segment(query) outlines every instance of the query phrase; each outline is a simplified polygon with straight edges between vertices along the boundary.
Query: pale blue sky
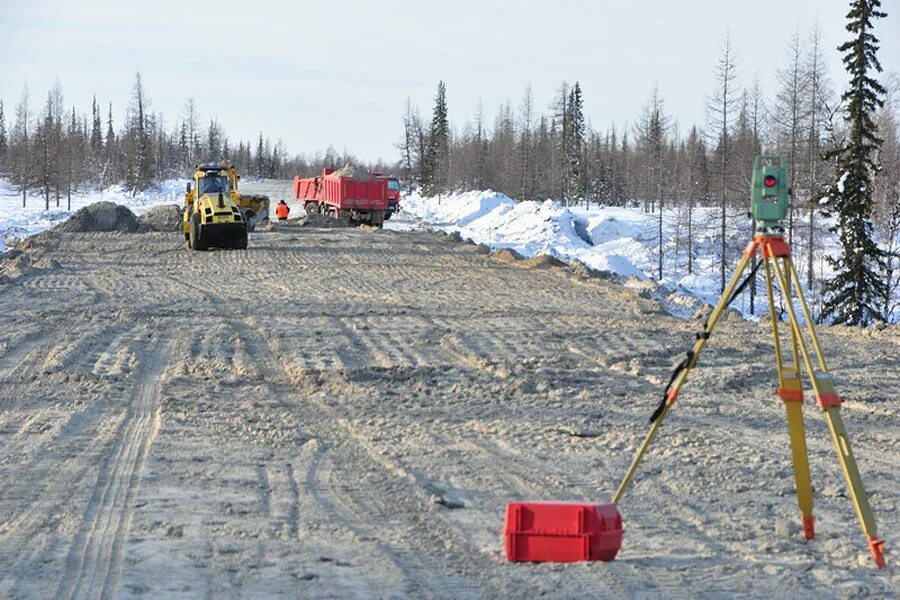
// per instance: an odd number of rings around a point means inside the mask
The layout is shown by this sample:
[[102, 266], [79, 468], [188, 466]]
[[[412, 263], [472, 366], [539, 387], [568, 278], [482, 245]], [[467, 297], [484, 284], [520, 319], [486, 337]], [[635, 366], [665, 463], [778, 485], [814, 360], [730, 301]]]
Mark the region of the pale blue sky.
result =
[[[561, 80], [581, 81], [588, 117], [596, 127], [633, 120], [657, 83], [669, 110], [685, 127], [703, 122], [704, 99], [713, 85], [713, 68], [726, 32], [730, 30], [742, 83], [748, 84], [757, 73], [772, 96], [776, 69], [786, 63], [785, 43], [798, 26], [803, 36], [818, 19], [831, 73], [840, 87], [845, 79], [835, 47], [848, 37], [843, 28], [847, 0], [795, 0], [765, 3], [725, 0], [615, 2], [559, 0], [543, 3], [454, 0], [450, 2], [344, 0], [339, 2], [257, 0], [250, 2], [80, 0], [0, 0], [0, 93], [10, 118], [27, 79], [35, 105], [43, 102], [54, 79], [61, 80], [66, 103], [89, 111], [92, 92], [102, 104], [112, 100], [115, 120], [122, 120], [135, 72], [140, 69], [154, 110], [164, 112], [170, 129], [188, 97], [194, 97], [205, 122], [215, 116], [232, 138], [255, 138], [260, 130], [273, 139], [281, 138], [292, 153], [309, 153], [332, 145], [368, 159], [396, 159], [404, 104], [408, 95], [428, 115], [438, 78], [446, 80], [451, 119], [460, 126], [482, 97], [490, 123], [498, 105], [509, 97], [517, 104], [527, 83], [532, 85], [538, 110], [546, 107]], [[889, 17], [879, 22], [880, 56], [886, 71], [900, 71], [900, 5], [885, 2]], [[231, 12], [223, 10], [229, 3], [240, 7]]]

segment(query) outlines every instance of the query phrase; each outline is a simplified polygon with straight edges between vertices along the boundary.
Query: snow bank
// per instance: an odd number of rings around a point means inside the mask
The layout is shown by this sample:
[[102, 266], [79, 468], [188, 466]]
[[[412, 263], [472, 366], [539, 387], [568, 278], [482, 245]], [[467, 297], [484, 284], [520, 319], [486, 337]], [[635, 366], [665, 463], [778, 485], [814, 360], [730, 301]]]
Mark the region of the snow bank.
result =
[[112, 186], [104, 190], [96, 191], [78, 192], [72, 195], [71, 211], [66, 210], [67, 201], [66, 197], [61, 197], [57, 208], [55, 198], [51, 196], [50, 209], [46, 211], [43, 198], [36, 194], [29, 194], [26, 200], [26, 207], [22, 208], [22, 199], [19, 190], [7, 180], [0, 178], [0, 251], [26, 237], [48, 229], [66, 220], [79, 209], [96, 202], [107, 201], [128, 207], [135, 215], [141, 215], [151, 208], [160, 204], [180, 204], [183, 198], [186, 180], [166, 180], [150, 190], [133, 194], [120, 185]]
[[418, 220], [423, 226], [451, 233], [457, 233], [463, 238], [497, 249], [511, 249], [526, 257], [546, 255], [566, 261], [578, 260], [592, 269], [645, 280], [647, 276], [637, 265], [646, 263], [647, 247], [627, 236], [642, 231], [642, 226], [633, 220], [634, 215], [628, 211], [603, 215], [588, 215], [550, 200], [518, 202], [502, 194], [491, 191], [474, 191], [438, 197], [407, 196], [402, 202], [403, 211], [397, 223], [390, 222], [387, 228], [408, 229], [410, 219]]
[[[663, 216], [663, 279], [658, 281], [659, 213], [646, 213], [639, 208], [563, 206], [555, 201], [519, 202], [493, 191], [474, 191], [431, 197], [410, 194], [401, 201], [402, 210], [385, 227], [402, 231], [424, 228], [459, 234], [463, 238], [496, 249], [510, 249], [528, 258], [544, 254], [565, 261], [580, 261], [591, 269], [621, 276], [625, 284], [652, 293], [673, 315], [690, 316], [701, 303], [716, 303], [720, 294], [719, 260], [721, 248], [718, 238], [721, 214], [718, 208], [694, 208], [692, 214], [692, 273], [687, 274], [686, 214], [666, 209]], [[727, 214], [726, 241], [728, 259], [726, 276], [731, 277], [738, 256], [752, 234], [750, 222], [740, 210]], [[825, 257], [840, 253], [835, 235], [824, 231], [817, 233], [814, 266], [817, 280], [833, 276]], [[806, 267], [806, 241], [801, 232], [794, 245], [795, 263]], [[750, 317], [750, 295], [746, 290], [731, 307]], [[820, 289], [806, 295], [816, 313], [821, 304]], [[767, 302], [761, 289], [756, 298], [756, 319]]]
[[465, 226], [502, 206], [514, 207], [516, 202], [505, 195], [489, 191], [484, 192], [474, 191], [457, 194], [447, 197], [423, 197], [416, 195], [407, 196], [403, 202], [403, 209], [410, 214], [414, 214], [423, 221], [438, 225], [446, 225]]

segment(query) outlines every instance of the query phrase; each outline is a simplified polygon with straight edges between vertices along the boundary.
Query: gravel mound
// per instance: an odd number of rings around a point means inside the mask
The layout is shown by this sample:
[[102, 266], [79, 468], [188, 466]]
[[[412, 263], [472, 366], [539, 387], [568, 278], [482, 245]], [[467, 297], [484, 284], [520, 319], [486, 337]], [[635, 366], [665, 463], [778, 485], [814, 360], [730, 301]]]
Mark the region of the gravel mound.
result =
[[354, 166], [348, 161], [344, 166], [330, 174], [327, 176], [329, 177], [352, 178], [361, 181], [367, 181], [373, 178], [373, 176], [365, 170]]
[[107, 201], [101, 201], [87, 206], [79, 210], [68, 219], [59, 225], [53, 228], [54, 231], [70, 233], [83, 232], [100, 232], [115, 231], [132, 233], [145, 230], [132, 211], [126, 207]]
[[182, 230], [182, 212], [180, 207], [176, 204], [167, 204], [153, 207], [138, 218], [138, 222], [147, 229], [151, 231], [178, 232]]

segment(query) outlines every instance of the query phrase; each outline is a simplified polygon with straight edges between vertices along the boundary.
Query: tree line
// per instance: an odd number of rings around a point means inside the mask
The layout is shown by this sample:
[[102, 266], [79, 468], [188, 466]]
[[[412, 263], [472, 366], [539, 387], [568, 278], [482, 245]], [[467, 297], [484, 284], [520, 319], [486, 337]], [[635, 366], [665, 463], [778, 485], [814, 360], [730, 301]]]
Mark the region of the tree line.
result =
[[[713, 85], [705, 98], [706, 122], [684, 126], [666, 110], [663, 92], [655, 88], [631, 126], [595, 127], [584, 114], [583, 91], [579, 82], [561, 82], [547, 111], [536, 110], [531, 86], [527, 87], [515, 108], [510, 100], [501, 104], [492, 123], [488, 124], [480, 101], [472, 117], [451, 126], [447, 116], [447, 86], [440, 81], [430, 122], [407, 100], [400, 143], [401, 169], [411, 185], [429, 196], [455, 190], [492, 189], [520, 200], [556, 199], [567, 205], [637, 206], [658, 218], [656, 275], [661, 280], [668, 270], [678, 275], [695, 273], [698, 240], [712, 241], [720, 287], [725, 288], [726, 273], [752, 233], [752, 224], [747, 217], [751, 168], [756, 154], [782, 154], [788, 159], [793, 197], [784, 235], [794, 249], [795, 262], [809, 288], [823, 304], [823, 312], [843, 322], [865, 323], [893, 316], [897, 308], [892, 300], [900, 283], [900, 257], [897, 253], [900, 219], [900, 82], [894, 75], [880, 91], [860, 88], [881, 69], [874, 57], [878, 41], [872, 34], [872, 19], [879, 18], [878, 0], [853, 0], [847, 29], [857, 37], [841, 47], [853, 85], [839, 96], [826, 70], [825, 51], [817, 25], [804, 34], [798, 31], [787, 41], [784, 64], [777, 70], [777, 88], [768, 94], [757, 77], [748, 86], [739, 84], [739, 62], [727, 35], [715, 64]], [[884, 282], [864, 301], [869, 310], [844, 312], [825, 299], [836, 292], [822, 281], [825, 262], [816, 259], [822, 249], [823, 216], [844, 213], [850, 206], [862, 209], [857, 218], [878, 228], [890, 247], [882, 257], [870, 243], [865, 251], [881, 257], [874, 262], [854, 258], [854, 269], [865, 267], [875, 280]], [[854, 111], [855, 96], [875, 94], [868, 104], [873, 135], [862, 134], [872, 163], [867, 167], [869, 198], [825, 205], [823, 198], [840, 198], [834, 182], [856, 163], [845, 158], [846, 148], [859, 146], [859, 110]], [[865, 225], [857, 225], [853, 239], [841, 239], [845, 252], [857, 253], [865, 236]], [[675, 220], [675, 239], [664, 236], [663, 217]], [[846, 292], [863, 277], [860, 273], [841, 284]], [[698, 220], [696, 207], [714, 208]]]
[[[296, 175], [307, 176], [320, 172], [323, 167], [337, 168], [347, 162], [358, 162], [354, 156], [331, 148], [310, 156], [290, 155], [282, 140], [273, 141], [261, 133], [255, 140], [231, 140], [216, 118], [203, 119], [194, 99], [188, 99], [180, 116], [169, 126], [163, 114], [153, 110], [139, 72], [132, 86], [130, 100], [121, 123], [116, 121], [112, 103], [101, 104], [94, 96], [89, 113], [65, 105], [61, 84], [57, 81], [48, 92], [46, 100], [40, 108], [34, 108], [27, 84], [8, 126], [4, 102], [0, 99], [0, 174], [20, 188], [24, 207], [30, 192], [38, 192], [48, 210], [52, 199], [59, 208], [61, 198], [71, 199], [73, 193], [122, 183], [131, 194], [146, 190], [166, 178], [186, 178], [196, 164], [230, 159], [246, 178], [292, 178]], [[387, 171], [390, 166], [372, 163], [373, 170]]]

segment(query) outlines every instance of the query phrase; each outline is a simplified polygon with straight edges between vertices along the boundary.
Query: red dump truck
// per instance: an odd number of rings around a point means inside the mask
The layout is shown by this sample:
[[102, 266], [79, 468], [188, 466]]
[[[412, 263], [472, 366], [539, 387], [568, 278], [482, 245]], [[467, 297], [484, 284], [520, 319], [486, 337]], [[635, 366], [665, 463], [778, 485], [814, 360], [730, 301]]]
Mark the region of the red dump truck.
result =
[[325, 168], [320, 176], [309, 178], [294, 177], [294, 198], [303, 201], [307, 214], [322, 214], [338, 218], [380, 226], [384, 224], [387, 199], [388, 182], [385, 178], [347, 176], [344, 169], [337, 171]]

